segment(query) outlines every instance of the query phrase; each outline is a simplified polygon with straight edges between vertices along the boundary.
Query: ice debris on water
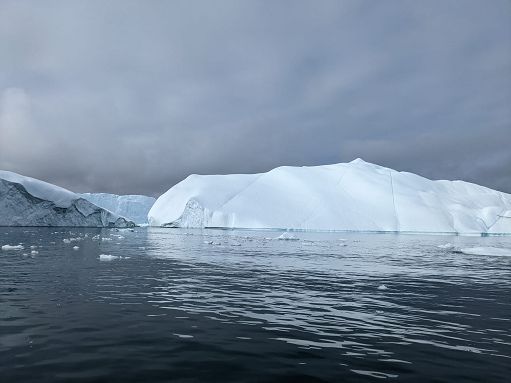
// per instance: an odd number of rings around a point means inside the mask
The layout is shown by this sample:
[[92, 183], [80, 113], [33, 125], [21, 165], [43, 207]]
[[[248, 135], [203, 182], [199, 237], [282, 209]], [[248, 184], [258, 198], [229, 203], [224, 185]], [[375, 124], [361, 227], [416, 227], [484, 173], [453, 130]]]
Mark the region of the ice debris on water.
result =
[[77, 251], [75, 250], [79, 250], [79, 246], [75, 246], [74, 245], [73, 250]]
[[388, 289], [386, 285], [384, 284], [380, 284], [382, 285], [379, 285], [377, 289], [380, 290], [386, 290]]
[[107, 254], [100, 254], [99, 256], [99, 260], [102, 261], [109, 261], [116, 260], [121, 258], [120, 256], [116, 256]]
[[276, 238], [278, 240], [282, 240], [297, 241], [300, 239], [291, 234], [286, 232], [285, 232]]
[[218, 245], [222, 244], [220, 242], [210, 241], [203, 241], [204, 244], [214, 245]]
[[436, 246], [439, 248], [442, 249], [454, 249], [456, 246], [454, 244], [450, 243], [446, 243], [446, 244]]
[[10, 245], [6, 244], [8, 245], [3, 245], [2, 248], [3, 251], [16, 250], [22, 250], [25, 248], [21, 245]]
[[511, 248], [484, 247], [473, 247], [469, 248], [462, 248], [456, 251], [457, 252], [469, 255], [493, 256], [507, 256], [511, 257]]
[[37, 255], [39, 252], [35, 250], [32, 250], [31, 253], [31, 255]]

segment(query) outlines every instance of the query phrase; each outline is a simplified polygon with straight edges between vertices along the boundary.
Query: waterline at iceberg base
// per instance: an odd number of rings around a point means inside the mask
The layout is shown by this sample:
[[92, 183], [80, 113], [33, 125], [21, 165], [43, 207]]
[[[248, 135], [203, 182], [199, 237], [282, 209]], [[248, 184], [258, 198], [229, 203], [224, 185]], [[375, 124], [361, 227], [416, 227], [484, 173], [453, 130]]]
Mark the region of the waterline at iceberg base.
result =
[[478, 235], [496, 235], [511, 234], [511, 195], [463, 181], [431, 180], [412, 173], [397, 171], [358, 159], [348, 163], [307, 167], [278, 167], [266, 173], [222, 175], [191, 175], [170, 189], [155, 202], [148, 215], [149, 224], [153, 226], [194, 228], [257, 229], [278, 229], [304, 231], [345, 231], [419, 233], [436, 233]]

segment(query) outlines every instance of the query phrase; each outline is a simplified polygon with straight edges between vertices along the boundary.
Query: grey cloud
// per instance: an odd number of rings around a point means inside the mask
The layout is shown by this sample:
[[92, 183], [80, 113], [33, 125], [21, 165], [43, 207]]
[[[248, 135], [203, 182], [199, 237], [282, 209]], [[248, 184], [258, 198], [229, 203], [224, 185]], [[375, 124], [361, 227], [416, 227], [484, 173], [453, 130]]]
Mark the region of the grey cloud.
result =
[[309, 1], [109, 1], [24, 2], [5, 0], [0, 3], [0, 149], [0, 167], [43, 179], [75, 190], [158, 195], [191, 173], [260, 172], [281, 165], [312, 165], [348, 161], [356, 157], [433, 178], [464, 179], [511, 193], [511, 107], [511, 3], [505, 0], [485, 1]]

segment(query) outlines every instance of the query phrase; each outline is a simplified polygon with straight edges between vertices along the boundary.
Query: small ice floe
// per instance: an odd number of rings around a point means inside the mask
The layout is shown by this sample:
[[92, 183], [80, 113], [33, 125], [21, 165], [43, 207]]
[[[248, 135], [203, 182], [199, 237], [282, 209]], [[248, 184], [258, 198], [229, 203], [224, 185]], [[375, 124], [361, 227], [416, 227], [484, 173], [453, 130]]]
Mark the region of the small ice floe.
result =
[[75, 250], [79, 250], [79, 246], [75, 246], [74, 245], [73, 250], [77, 251]]
[[104, 237], [100, 239], [103, 241], [112, 241], [112, 238]]
[[382, 285], [379, 285], [377, 289], [380, 290], [386, 290], [388, 289], [386, 285], [384, 284], [380, 284]]
[[71, 240], [66, 238], [62, 240], [64, 241], [63, 242], [67, 244], [71, 243]]
[[509, 248], [486, 247], [473, 247], [469, 248], [460, 248], [457, 252], [469, 255], [495, 256], [507, 256], [511, 257], [511, 249]]
[[436, 246], [439, 248], [442, 249], [454, 249], [456, 246], [454, 244], [450, 243], [446, 243], [446, 244]]
[[38, 247], [33, 245], [29, 247], [31, 248], [29, 249], [35, 249]]
[[35, 250], [32, 250], [31, 253], [31, 255], [37, 255], [39, 252]]
[[300, 239], [291, 234], [286, 232], [285, 232], [276, 238], [278, 240], [299, 241], [298, 240]]
[[222, 244], [220, 242], [210, 241], [203, 241], [204, 244], [213, 245], [218, 245]]
[[177, 337], [185, 339], [189, 338], [193, 338], [195, 336], [191, 335], [183, 334], [174, 333], [173, 335], [177, 336]]
[[93, 235], [92, 240], [99, 240], [100, 239], [100, 235], [99, 234], [94, 236]]
[[115, 260], [120, 259], [120, 256], [116, 256], [107, 254], [100, 254], [99, 256], [99, 260], [102, 261], [111, 261]]
[[16, 250], [22, 250], [25, 248], [21, 245], [10, 245], [6, 244], [8, 245], [3, 245], [2, 248], [3, 251]]

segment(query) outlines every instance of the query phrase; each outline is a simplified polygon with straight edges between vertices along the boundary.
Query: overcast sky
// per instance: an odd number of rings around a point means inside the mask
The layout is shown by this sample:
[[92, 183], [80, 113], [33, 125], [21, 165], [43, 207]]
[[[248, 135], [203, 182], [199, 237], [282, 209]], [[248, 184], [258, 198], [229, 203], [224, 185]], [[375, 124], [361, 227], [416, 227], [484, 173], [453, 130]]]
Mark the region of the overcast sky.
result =
[[38, 1], [0, 0], [0, 169], [15, 171], [79, 191], [158, 195], [190, 174], [262, 172], [280, 165], [315, 165], [349, 161], [357, 157], [399, 170], [411, 171], [435, 179], [463, 179], [511, 193], [511, 0], [368, 1], [282, 0], [238, 1]]

